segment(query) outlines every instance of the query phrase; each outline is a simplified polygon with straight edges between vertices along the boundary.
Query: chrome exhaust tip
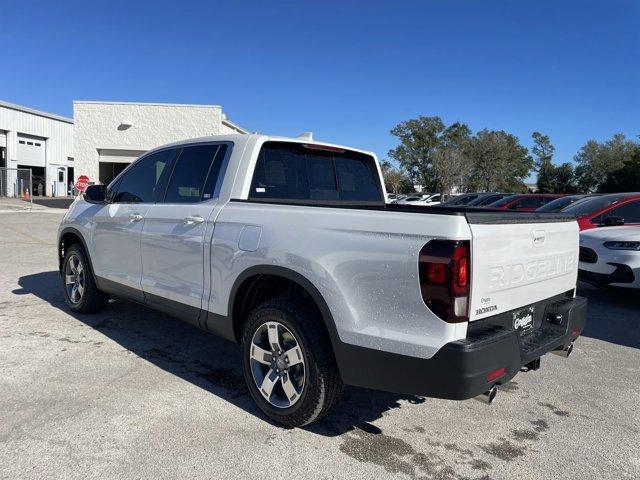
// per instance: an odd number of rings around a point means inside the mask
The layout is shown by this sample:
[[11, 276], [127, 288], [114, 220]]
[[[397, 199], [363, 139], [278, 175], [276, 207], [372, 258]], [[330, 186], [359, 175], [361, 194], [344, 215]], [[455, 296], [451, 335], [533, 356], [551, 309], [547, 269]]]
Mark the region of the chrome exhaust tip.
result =
[[568, 344], [570, 345], [564, 346], [559, 347], [551, 352], [555, 354], [566, 358], [570, 356], [572, 352], [573, 348], [573, 343]]
[[483, 393], [475, 397], [474, 398], [479, 401], [488, 405], [492, 403], [496, 397], [497, 393], [497, 387], [495, 386]]

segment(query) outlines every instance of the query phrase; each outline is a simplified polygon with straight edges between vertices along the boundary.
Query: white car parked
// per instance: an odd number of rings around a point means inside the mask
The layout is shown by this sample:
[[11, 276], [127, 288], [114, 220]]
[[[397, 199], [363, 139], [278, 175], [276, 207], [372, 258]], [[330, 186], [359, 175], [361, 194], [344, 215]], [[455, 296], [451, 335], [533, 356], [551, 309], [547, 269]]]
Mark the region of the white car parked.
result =
[[579, 279], [598, 286], [612, 286], [628, 288], [640, 288], [640, 227], [622, 226], [618, 227], [603, 227], [582, 232], [580, 236]]
[[436, 205], [440, 204], [440, 194], [416, 194], [408, 197], [398, 203], [404, 204], [415, 205]]

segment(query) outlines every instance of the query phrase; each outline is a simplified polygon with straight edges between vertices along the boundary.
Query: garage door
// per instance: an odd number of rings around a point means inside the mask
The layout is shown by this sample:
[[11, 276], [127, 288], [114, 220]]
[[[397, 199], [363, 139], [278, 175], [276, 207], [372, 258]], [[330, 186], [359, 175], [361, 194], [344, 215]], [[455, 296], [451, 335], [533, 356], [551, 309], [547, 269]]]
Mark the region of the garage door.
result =
[[17, 163], [24, 166], [45, 167], [45, 139], [43, 138], [29, 136], [18, 134]]
[[142, 154], [146, 151], [142, 150], [131, 150], [109, 149], [99, 149], [99, 158], [100, 162], [117, 163], [131, 163], [135, 160]]

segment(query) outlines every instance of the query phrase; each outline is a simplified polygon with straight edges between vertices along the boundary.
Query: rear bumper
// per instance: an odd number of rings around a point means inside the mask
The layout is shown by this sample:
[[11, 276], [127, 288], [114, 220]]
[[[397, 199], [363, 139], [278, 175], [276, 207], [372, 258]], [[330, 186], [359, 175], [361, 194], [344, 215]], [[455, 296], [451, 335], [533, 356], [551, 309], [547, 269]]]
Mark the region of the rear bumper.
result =
[[[460, 400], [471, 398], [481, 394], [497, 384], [505, 383], [518, 373], [523, 366], [549, 352], [573, 342], [583, 330], [586, 318], [586, 299], [581, 297], [569, 298], [555, 298], [535, 304], [534, 327], [529, 333], [521, 335], [512, 327], [513, 311], [472, 323], [466, 339], [445, 344], [431, 359], [422, 359], [344, 344], [336, 352], [342, 376], [346, 384], [399, 393]], [[488, 374], [504, 367], [504, 375], [490, 381], [486, 380]], [[554, 318], [556, 323], [552, 323], [548, 318]]]

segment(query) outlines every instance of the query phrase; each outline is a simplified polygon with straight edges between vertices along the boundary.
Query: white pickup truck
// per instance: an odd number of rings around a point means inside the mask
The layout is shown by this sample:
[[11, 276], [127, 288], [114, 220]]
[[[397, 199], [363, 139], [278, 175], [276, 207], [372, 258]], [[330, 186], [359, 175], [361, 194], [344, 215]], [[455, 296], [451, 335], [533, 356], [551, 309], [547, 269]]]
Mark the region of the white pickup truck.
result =
[[289, 426], [305, 425], [324, 415], [337, 400], [344, 384], [449, 399], [494, 398], [497, 386], [506, 383], [521, 370], [538, 369], [541, 356], [553, 350], [567, 356], [585, 323], [586, 301], [575, 294], [578, 259], [578, 228], [573, 216], [386, 204], [385, 190], [377, 160], [371, 152], [299, 138], [272, 137], [261, 135], [225, 135], [174, 143], [148, 152], [124, 170], [108, 187], [93, 185], [73, 203], [59, 227], [58, 252], [63, 291], [70, 310], [89, 314], [106, 306], [109, 295], [127, 298], [175, 316], [222, 337], [240, 343], [243, 371], [251, 397], [271, 419]]

